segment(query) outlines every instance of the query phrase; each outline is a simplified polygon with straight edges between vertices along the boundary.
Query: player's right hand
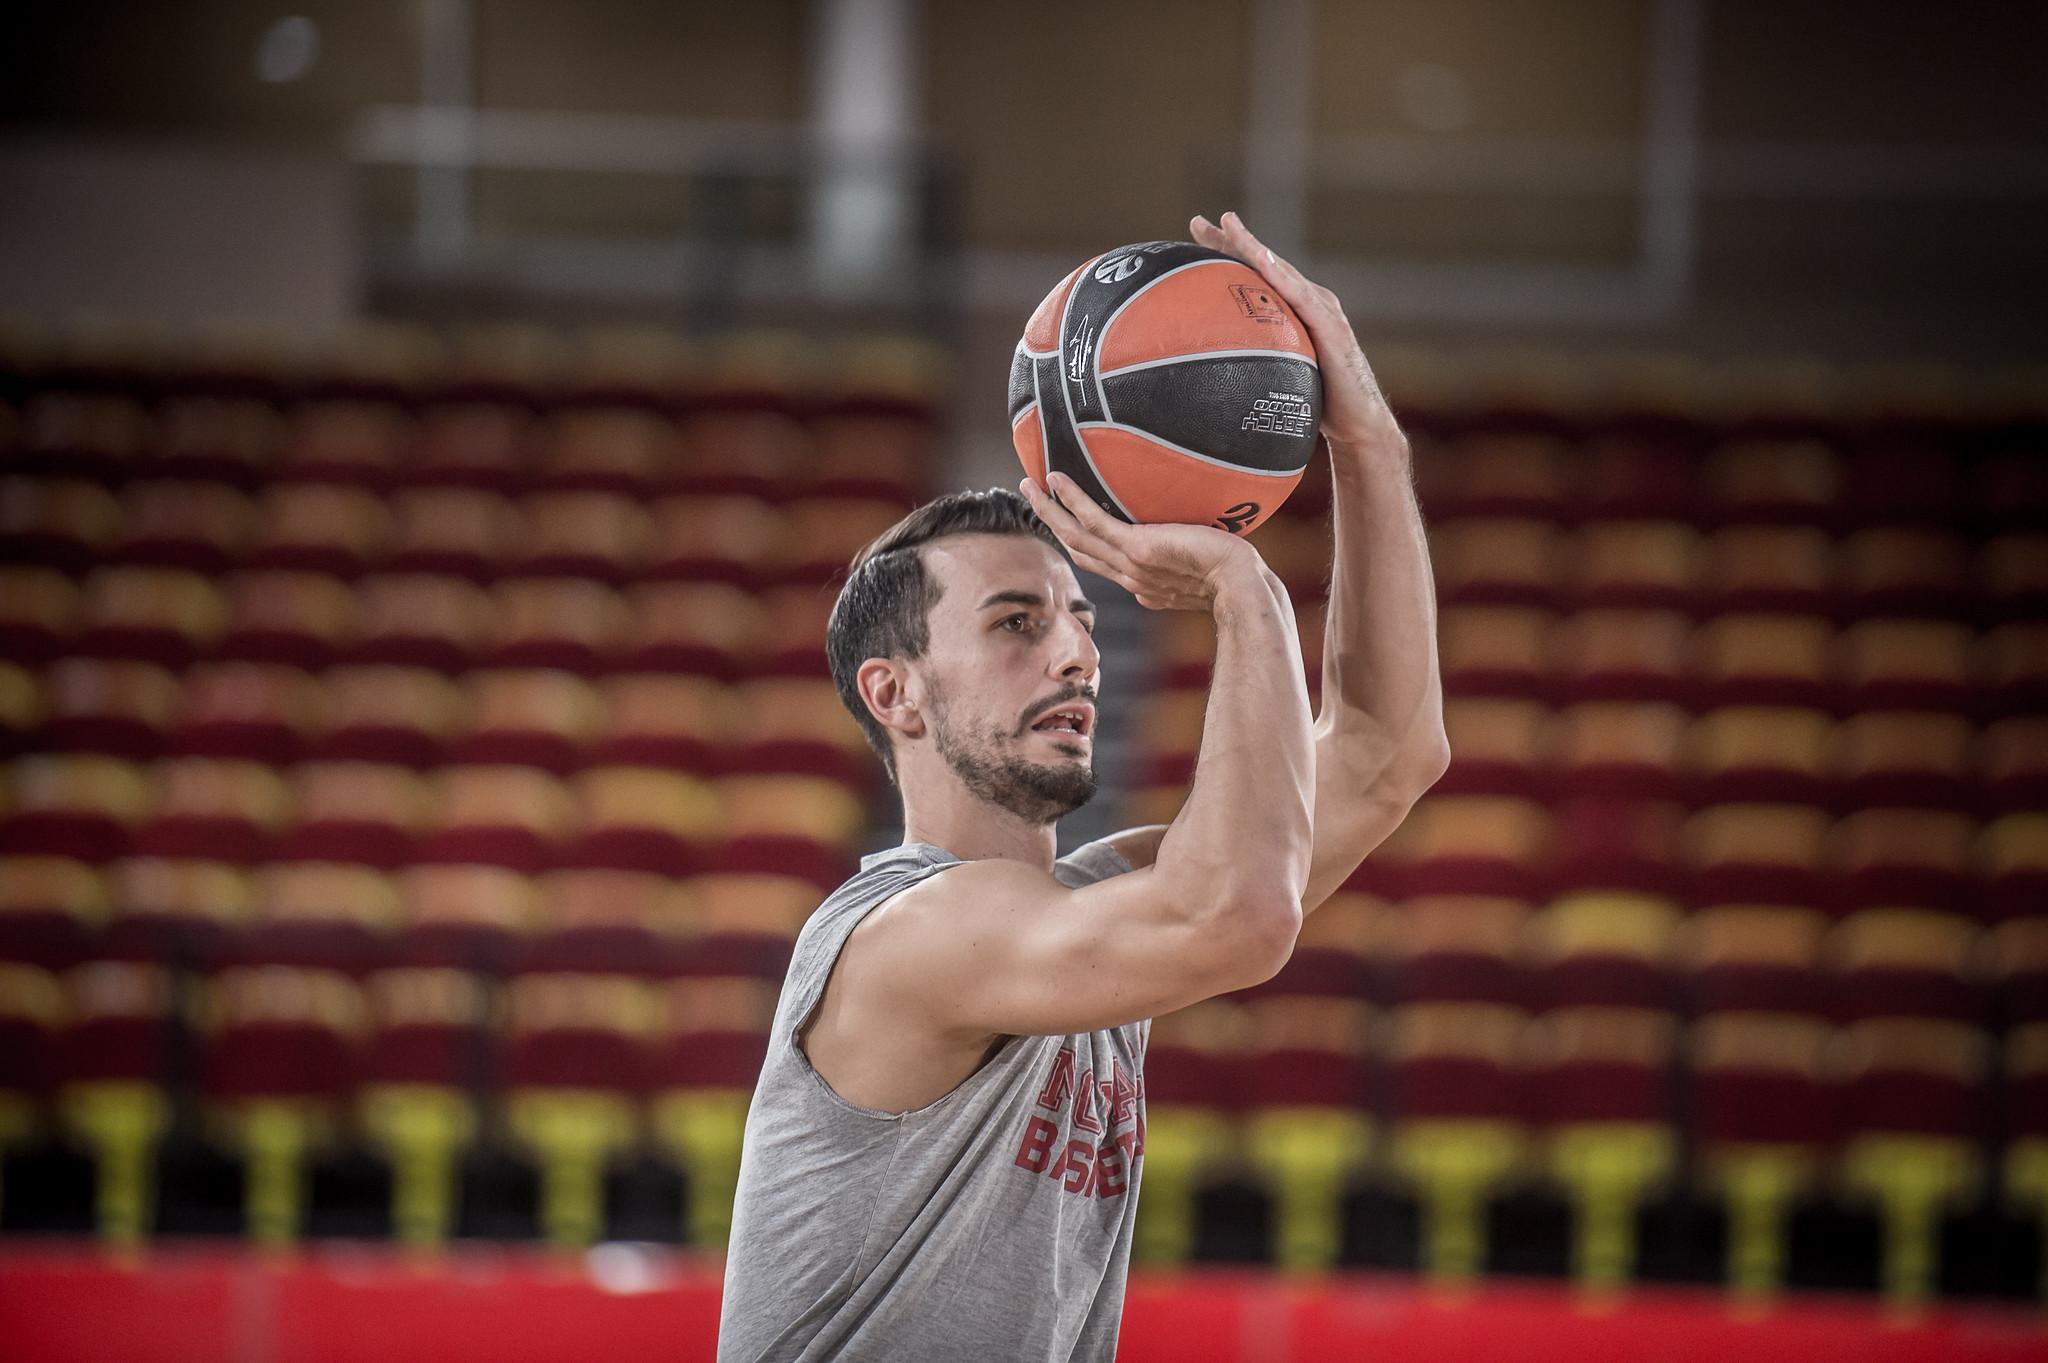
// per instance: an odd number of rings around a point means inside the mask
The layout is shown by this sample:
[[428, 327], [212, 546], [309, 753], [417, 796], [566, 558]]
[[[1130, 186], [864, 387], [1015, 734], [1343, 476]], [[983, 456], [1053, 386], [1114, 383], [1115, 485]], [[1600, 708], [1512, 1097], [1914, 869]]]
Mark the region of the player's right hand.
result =
[[1063, 474], [1051, 473], [1049, 490], [1028, 477], [1019, 485], [1023, 495], [1083, 569], [1124, 586], [1144, 608], [1159, 610], [1212, 610], [1218, 592], [1234, 575], [1266, 573], [1262, 558], [1248, 542], [1214, 526], [1174, 523], [1132, 525], [1110, 516]]

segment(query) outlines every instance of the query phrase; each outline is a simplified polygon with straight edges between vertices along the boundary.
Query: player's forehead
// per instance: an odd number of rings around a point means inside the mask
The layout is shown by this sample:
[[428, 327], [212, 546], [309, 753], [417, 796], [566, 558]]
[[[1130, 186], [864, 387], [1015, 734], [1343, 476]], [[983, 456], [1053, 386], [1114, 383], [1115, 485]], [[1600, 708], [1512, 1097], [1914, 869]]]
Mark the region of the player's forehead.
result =
[[973, 613], [992, 595], [1009, 592], [1027, 592], [1053, 602], [1068, 603], [1082, 596], [1076, 575], [1064, 554], [1032, 535], [960, 534], [936, 538], [925, 545], [925, 569], [943, 586], [938, 609], [952, 613]]

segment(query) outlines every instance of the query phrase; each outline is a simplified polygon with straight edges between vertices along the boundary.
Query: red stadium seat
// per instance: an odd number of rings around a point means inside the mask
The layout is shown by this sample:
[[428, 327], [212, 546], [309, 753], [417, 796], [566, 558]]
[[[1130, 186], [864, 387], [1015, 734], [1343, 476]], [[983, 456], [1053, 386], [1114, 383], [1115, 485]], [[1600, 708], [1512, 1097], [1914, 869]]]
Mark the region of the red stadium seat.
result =
[[741, 683], [730, 691], [731, 745], [724, 758], [724, 769], [736, 774], [749, 773], [821, 776], [861, 790], [868, 785], [873, 768], [872, 755], [862, 730], [841, 705], [835, 686], [829, 679], [767, 678]]
[[2002, 624], [1987, 632], [1977, 643], [1975, 663], [1981, 687], [1980, 698], [1995, 714], [2008, 715], [2048, 712], [2048, 624], [2036, 621], [2018, 621]]
[[1549, 522], [1520, 519], [1489, 518], [1452, 522], [1438, 526], [1432, 536], [1432, 553], [1440, 601], [1447, 606], [1482, 605], [1546, 607], [1557, 602], [1563, 542], [1556, 527]]
[[180, 688], [176, 673], [154, 663], [68, 657], [49, 668], [44, 677], [46, 704], [39, 745], [59, 751], [94, 752], [141, 761], [161, 754], [180, 702]]
[[683, 495], [662, 498], [652, 506], [653, 523], [645, 576], [662, 580], [717, 582], [748, 588], [762, 581], [789, 540], [789, 531], [779, 511], [762, 499], [750, 496]]
[[1820, 710], [1780, 707], [1734, 706], [1711, 710], [1693, 723], [1686, 736], [1686, 751], [1692, 798], [1699, 803], [1775, 802], [1793, 804], [1833, 804], [1834, 789], [1830, 781], [1829, 753], [1834, 721]]
[[382, 574], [364, 578], [360, 584], [360, 622], [356, 639], [343, 656], [346, 661], [361, 664], [387, 664], [452, 672], [465, 671], [494, 636], [496, 611], [491, 597], [469, 582], [446, 576]]
[[1710, 454], [1704, 467], [1708, 514], [1716, 523], [1829, 524], [1833, 518], [1840, 498], [1842, 473], [1838, 454], [1818, 441], [1757, 440], [1728, 444]]
[[2006, 620], [2037, 619], [2048, 615], [2048, 533], [2002, 535], [1991, 539], [1977, 554], [1975, 567], [1980, 602], [1987, 607], [1994, 618]]
[[1682, 851], [1690, 872], [1690, 898], [1695, 905], [1748, 904], [1820, 907], [1824, 901], [1823, 842], [1830, 822], [1826, 810], [1812, 806], [1770, 803], [1712, 805], [1690, 816], [1682, 833]]
[[431, 573], [488, 581], [526, 544], [526, 528], [516, 504], [494, 491], [462, 488], [432, 487], [403, 491], [390, 500], [395, 529], [389, 555], [379, 566], [385, 572]]
[[500, 583], [493, 593], [497, 622], [493, 641], [482, 660], [487, 666], [555, 669], [586, 674], [596, 672], [614, 656], [631, 623], [628, 610], [617, 593], [599, 583], [572, 579], [519, 579]]
[[1968, 550], [1962, 538], [1949, 530], [1930, 527], [1873, 526], [1850, 534], [1840, 546], [1841, 586], [1845, 607], [1857, 616], [1919, 616], [1943, 618], [1962, 615], [1970, 604], [1971, 576]]
[[738, 677], [747, 665], [765, 618], [761, 605], [752, 595], [732, 585], [694, 582], [648, 582], [628, 590], [629, 633], [618, 661], [622, 671], [691, 673], [724, 681]]
[[1612, 437], [1593, 441], [1587, 449], [1588, 467], [1580, 496], [1574, 501], [1573, 510], [1592, 517], [1642, 519], [1691, 518], [1698, 514], [1701, 499], [1696, 480], [1695, 460], [1690, 451], [1661, 442]]
[[1681, 746], [1687, 723], [1686, 713], [1670, 703], [1625, 701], [1588, 701], [1558, 712], [1552, 760], [1556, 768], [1552, 787], [1562, 796], [1660, 800], [1676, 800], [1686, 792], [1681, 763]]
[[444, 675], [428, 669], [391, 666], [336, 667], [323, 675], [327, 725], [309, 744], [308, 755], [319, 759], [387, 763], [423, 768], [440, 764], [465, 717], [462, 691]]
[[593, 755], [596, 760], [615, 765], [674, 768], [702, 775], [712, 771], [735, 726], [736, 710], [728, 687], [710, 678], [649, 673], [627, 673], [608, 678], [602, 685], [608, 727]]
[[1994, 809], [2003, 812], [2048, 808], [2048, 717], [2029, 717], [1998, 720], [1982, 731], [1977, 769], [1981, 776], [1981, 789]]
[[9, 461], [24, 472], [60, 473], [66, 476], [109, 480], [126, 476], [133, 468], [149, 437], [150, 422], [140, 403], [127, 395], [58, 390], [39, 393], [23, 402], [15, 447]]
[[1830, 764], [1844, 807], [1899, 806], [1962, 809], [1973, 807], [1979, 798], [1969, 762], [1973, 728], [1962, 716], [1924, 711], [1867, 711], [1849, 716], [1836, 728]]
[[1446, 692], [1453, 695], [1540, 698], [1547, 694], [1545, 650], [1556, 626], [1555, 617], [1544, 611], [1511, 607], [1447, 607], [1439, 617], [1440, 667]]
[[577, 407], [557, 413], [548, 423], [534, 485], [550, 492], [602, 492], [640, 499], [649, 498], [681, 460], [681, 441], [672, 423], [654, 412], [627, 406]]
[[26, 750], [35, 742], [46, 713], [44, 687], [37, 675], [11, 662], [0, 661], [0, 759], [11, 758]]
[[177, 481], [149, 481], [127, 485], [122, 494], [122, 530], [107, 547], [107, 554], [118, 561], [216, 574], [242, 558], [257, 527], [257, 509], [247, 496], [227, 484]]
[[445, 404], [429, 408], [422, 416], [419, 442], [413, 458], [401, 471], [402, 480], [415, 485], [488, 489], [503, 494], [523, 481], [531, 436], [532, 415], [523, 408], [500, 402], [480, 401]]
[[1686, 703], [1691, 699], [1692, 685], [1686, 673], [1691, 625], [1684, 615], [1667, 611], [1601, 610], [1576, 613], [1546, 633], [1543, 640], [1551, 682], [1561, 702], [1610, 701]]
[[290, 411], [278, 476], [293, 481], [354, 483], [375, 488], [391, 483], [418, 440], [417, 424], [394, 402], [342, 398], [307, 402]]
[[1869, 619], [1848, 627], [1839, 639], [1839, 667], [1844, 686], [1844, 704], [1855, 710], [1892, 709], [1942, 710], [1968, 713], [1977, 702], [1971, 663], [1972, 634], [1967, 626], [1944, 620]]
[[1697, 606], [1702, 554], [1699, 536], [1691, 527], [1677, 521], [1594, 521], [1581, 526], [1564, 550], [1566, 591], [1580, 607], [1688, 610]]
[[147, 466], [152, 473], [169, 477], [219, 481], [245, 487], [261, 482], [275, 462], [284, 427], [277, 410], [271, 403], [259, 399], [210, 396], [181, 396], [169, 399], [156, 410], [153, 449]]
[[37, 567], [0, 566], [0, 654], [27, 665], [42, 662], [62, 652], [75, 628], [80, 611], [81, 593], [74, 582], [54, 570]]
[[358, 597], [345, 583], [332, 576], [291, 571], [259, 571], [234, 574], [224, 584], [228, 599], [228, 624], [214, 651], [216, 657], [256, 663], [271, 663], [311, 669], [323, 666], [351, 645], [358, 627]]
[[266, 488], [260, 503], [259, 524], [245, 562], [249, 567], [354, 576], [377, 564], [387, 552], [394, 534], [390, 510], [383, 499], [362, 487], [321, 483], [280, 483]]
[[22, 963], [46, 971], [62, 971], [82, 959], [91, 935], [100, 928], [108, 915], [109, 897], [99, 870], [72, 859], [31, 853], [0, 856], [0, 962]]
[[1707, 706], [1767, 706], [1830, 709], [1836, 698], [1832, 680], [1833, 626], [1824, 618], [1805, 616], [1744, 614], [1719, 616], [1701, 625], [1692, 644], [1702, 703]]
[[180, 755], [285, 763], [298, 760], [305, 753], [307, 736], [322, 723], [324, 698], [319, 683], [297, 668], [251, 663], [219, 663], [194, 668], [187, 676], [175, 731], [170, 738], [170, 750]]
[[139, 856], [125, 858], [110, 867], [107, 878], [113, 915], [97, 945], [99, 955], [112, 959], [164, 962], [209, 960], [222, 942], [243, 930], [253, 914], [253, 898], [247, 872], [241, 868], [216, 861]]
[[152, 807], [149, 819], [135, 830], [131, 846], [138, 855], [250, 864], [267, 858], [290, 810], [288, 787], [277, 769], [266, 763], [177, 757], [158, 763], [152, 773]]
[[99, 483], [79, 480], [21, 476], [0, 477], [0, 561], [39, 564], [77, 572], [99, 560], [120, 531], [123, 518], [122, 504]]
[[69, 649], [88, 656], [137, 659], [181, 668], [208, 650], [221, 633], [226, 621], [226, 609], [213, 583], [198, 574], [166, 569], [110, 567], [99, 569], [86, 579], [79, 631], [69, 642]]
[[463, 707], [469, 731], [452, 746], [451, 760], [466, 763], [527, 765], [562, 774], [581, 766], [606, 724], [604, 700], [590, 683], [568, 673], [539, 670], [495, 670], [471, 674]]
[[835, 887], [854, 871], [854, 846], [866, 819], [861, 797], [836, 779], [796, 775], [748, 775], [722, 777], [715, 786], [721, 811], [718, 829], [723, 841], [706, 851], [703, 866], [706, 871], [780, 874], [808, 878], [824, 892]]
[[92, 863], [110, 861], [127, 847], [132, 826], [146, 814], [150, 794], [143, 771], [130, 763], [107, 757], [41, 755], [16, 758], [7, 768], [8, 799], [5, 816], [0, 816], [0, 852], [62, 856]]
[[280, 839], [277, 855], [283, 860], [359, 863], [387, 870], [405, 864], [411, 857], [415, 837], [427, 821], [430, 794], [419, 776], [403, 767], [354, 761], [302, 763], [291, 772], [293, 823]]
[[1432, 522], [1472, 517], [1521, 517], [1560, 520], [1575, 503], [1579, 469], [1571, 451], [1555, 436], [1517, 433], [1479, 433], [1452, 439], [1417, 462], [1418, 492], [1423, 509]]
[[575, 839], [562, 849], [556, 864], [567, 867], [614, 868], [666, 875], [685, 875], [696, 869], [700, 845], [717, 833], [721, 803], [709, 784], [678, 772], [634, 767], [594, 767], [583, 771], [575, 780], [577, 806]]
[[1829, 536], [1819, 528], [1806, 526], [1737, 525], [1717, 531], [1707, 539], [1703, 574], [1704, 604], [1715, 613], [1781, 613], [1797, 615], [1825, 615], [1835, 610], [1835, 551]]
[[786, 524], [786, 535], [768, 573], [769, 582], [803, 585], [824, 585], [842, 577], [854, 555], [903, 518], [909, 508], [898, 501], [869, 498], [826, 497], [801, 499], [785, 503], [779, 508]]
[[556, 846], [572, 825], [574, 806], [570, 795], [555, 779], [536, 769], [478, 766], [450, 766], [433, 774], [432, 812], [412, 856], [416, 862], [495, 865], [533, 875], [552, 863]]
[[565, 576], [597, 579], [614, 585], [635, 577], [649, 550], [652, 534], [651, 517], [634, 501], [620, 494], [601, 492], [565, 492], [530, 496], [523, 505], [524, 535], [506, 569], [528, 576]]
[[1432, 789], [1442, 795], [1473, 794], [1539, 797], [1547, 791], [1546, 768], [1552, 741], [1551, 713], [1541, 702], [1490, 698], [1452, 698], [1444, 704], [1444, 721], [1453, 756], [1450, 767]]

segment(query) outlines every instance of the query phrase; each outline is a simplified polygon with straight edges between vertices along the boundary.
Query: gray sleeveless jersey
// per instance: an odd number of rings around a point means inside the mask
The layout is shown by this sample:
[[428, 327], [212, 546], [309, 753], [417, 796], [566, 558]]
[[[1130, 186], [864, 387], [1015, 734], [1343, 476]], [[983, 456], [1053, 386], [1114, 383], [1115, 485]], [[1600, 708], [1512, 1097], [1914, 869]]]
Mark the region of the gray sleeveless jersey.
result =
[[[1109, 1360], [1113, 1356], [1124, 1295], [1144, 1140], [1142, 1064], [1150, 1021], [1087, 1034], [1007, 1037], [986, 1064], [944, 1097], [911, 1113], [887, 1114], [846, 1103], [814, 1071], [797, 1042], [848, 936], [868, 913], [895, 894], [961, 861], [930, 844], [911, 844], [864, 858], [858, 873], [830, 896], [802, 929], [780, 999], [769, 1051], [749, 1112], [726, 1269], [718, 1356], [722, 1363], [758, 1360], [976, 1360]], [[1096, 842], [1059, 861], [1054, 873], [1076, 887], [1132, 869], [1114, 849]]]

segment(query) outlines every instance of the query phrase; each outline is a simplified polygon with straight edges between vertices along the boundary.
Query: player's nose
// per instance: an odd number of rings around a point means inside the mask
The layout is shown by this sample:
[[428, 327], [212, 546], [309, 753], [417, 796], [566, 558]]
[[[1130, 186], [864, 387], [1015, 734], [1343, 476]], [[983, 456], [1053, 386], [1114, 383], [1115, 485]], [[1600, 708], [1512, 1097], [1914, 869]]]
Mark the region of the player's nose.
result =
[[1069, 615], [1057, 633], [1054, 657], [1054, 673], [1063, 680], [1092, 678], [1097, 672], [1101, 656], [1091, 633], [1079, 618]]

